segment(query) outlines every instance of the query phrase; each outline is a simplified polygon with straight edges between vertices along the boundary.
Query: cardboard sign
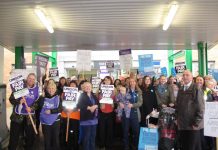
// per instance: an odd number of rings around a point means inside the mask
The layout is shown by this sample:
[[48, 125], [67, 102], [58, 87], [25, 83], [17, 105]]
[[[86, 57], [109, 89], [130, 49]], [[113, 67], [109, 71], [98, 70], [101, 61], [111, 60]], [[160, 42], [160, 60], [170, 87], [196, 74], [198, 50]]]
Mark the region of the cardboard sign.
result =
[[218, 137], [218, 102], [205, 102], [205, 106], [204, 123], [204, 134], [205, 136]]
[[113, 95], [114, 85], [101, 85], [102, 99], [101, 98], [100, 103], [102, 103], [113, 104], [113, 100], [111, 98], [112, 93]]
[[45, 70], [46, 70], [49, 58], [49, 57], [44, 56], [40, 55], [35, 55], [35, 63], [37, 67], [37, 80], [40, 84], [41, 82], [41, 80], [39, 79], [43, 78], [41, 77], [45, 75]]
[[138, 55], [139, 69], [139, 73], [143, 75], [145, 75], [154, 76], [155, 74], [154, 70], [153, 55], [151, 54], [146, 54], [144, 55]]
[[114, 62], [110, 61], [107, 61], [106, 63], [106, 67], [109, 72], [112, 72], [114, 69]]
[[59, 80], [59, 72], [58, 68], [50, 68], [49, 71], [49, 78], [54, 79], [57, 83]]
[[79, 95], [78, 88], [70, 87], [64, 87], [63, 90], [64, 93], [62, 105], [65, 109], [71, 109], [71, 110], [75, 109], [78, 102], [78, 98], [80, 94]]
[[176, 72], [175, 68], [171, 68], [171, 74], [174, 78], [176, 76]]
[[186, 69], [186, 65], [180, 65], [175, 67], [176, 73], [183, 73]]
[[92, 77], [92, 81], [91, 81], [93, 88], [92, 86], [93, 93], [97, 93], [96, 92], [99, 88], [100, 82], [101, 84], [101, 79], [97, 77]]
[[121, 69], [130, 70], [132, 66], [132, 60], [131, 49], [126, 49], [124, 50], [119, 50], [119, 55], [120, 67]]
[[9, 80], [11, 89], [14, 95], [15, 99], [17, 99], [21, 97], [25, 96], [29, 94], [29, 91], [27, 87], [26, 86], [24, 79], [22, 75], [18, 75], [17, 77], [12, 78]]
[[147, 128], [141, 127], [140, 130], [139, 142], [138, 146], [138, 150], [158, 150], [158, 129], [156, 128]]
[[77, 50], [77, 61], [76, 68], [78, 72], [83, 71], [91, 71], [91, 50]]

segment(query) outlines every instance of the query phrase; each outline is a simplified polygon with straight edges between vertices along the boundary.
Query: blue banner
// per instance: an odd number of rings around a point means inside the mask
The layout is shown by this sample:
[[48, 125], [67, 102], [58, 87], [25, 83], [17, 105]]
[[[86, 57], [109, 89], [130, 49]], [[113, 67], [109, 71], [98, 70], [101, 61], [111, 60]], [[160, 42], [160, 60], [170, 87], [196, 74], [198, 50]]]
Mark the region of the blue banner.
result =
[[171, 68], [171, 75], [175, 77], [176, 76], [176, 72], [175, 68]]
[[215, 80], [218, 81], [218, 69], [212, 69], [212, 75]]
[[153, 67], [154, 66], [153, 61], [153, 54], [147, 54], [145, 55], [138, 55], [139, 69], [139, 73], [144, 75], [148, 75], [152, 76], [150, 75], [155, 75]]
[[162, 67], [161, 70], [161, 75], [165, 75], [163, 76], [167, 77], [167, 68], [166, 67]]
[[140, 128], [140, 132], [139, 141], [138, 150], [148, 150], [146, 149], [153, 150], [157, 150], [158, 148], [158, 129], [156, 128], [146, 128], [142, 127]]

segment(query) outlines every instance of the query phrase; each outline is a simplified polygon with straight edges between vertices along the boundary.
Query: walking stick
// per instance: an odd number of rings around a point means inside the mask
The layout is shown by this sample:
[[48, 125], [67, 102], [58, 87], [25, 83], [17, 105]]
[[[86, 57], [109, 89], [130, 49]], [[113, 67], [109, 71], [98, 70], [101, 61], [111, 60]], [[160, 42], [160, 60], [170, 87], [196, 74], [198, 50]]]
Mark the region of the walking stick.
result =
[[[33, 121], [32, 114], [31, 116], [30, 112], [28, 112], [28, 115], [31, 121], [31, 123], [33, 127], [36, 134], [38, 134], [36, 127]], [[23, 99], [25, 99], [25, 105], [27, 109], [28, 106], [26, 102], [26, 100], [23, 96]]]
[[69, 118], [69, 112], [67, 112], [67, 123], [66, 136], [66, 142], [68, 142], [69, 129], [69, 120], [70, 116]]

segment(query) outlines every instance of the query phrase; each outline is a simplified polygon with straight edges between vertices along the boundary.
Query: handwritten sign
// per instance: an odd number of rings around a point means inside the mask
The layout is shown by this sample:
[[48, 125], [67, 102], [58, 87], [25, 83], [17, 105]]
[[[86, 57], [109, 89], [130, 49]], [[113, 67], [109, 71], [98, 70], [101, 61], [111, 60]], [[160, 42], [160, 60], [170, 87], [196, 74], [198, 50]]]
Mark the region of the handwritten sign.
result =
[[29, 91], [26, 86], [24, 79], [22, 75], [18, 75], [17, 77], [12, 78], [9, 80], [11, 89], [14, 95], [15, 99], [25, 96], [29, 94]]
[[113, 104], [113, 100], [111, 98], [112, 93], [113, 95], [114, 85], [101, 85], [102, 96], [102, 100], [101, 98], [100, 103], [102, 103]]
[[63, 90], [64, 94], [63, 99], [62, 106], [67, 109], [71, 109], [71, 110], [75, 109], [78, 102], [79, 92], [78, 93], [78, 88], [70, 87], [64, 87]]
[[218, 137], [218, 102], [205, 102], [205, 106], [204, 123], [204, 134], [205, 136]]

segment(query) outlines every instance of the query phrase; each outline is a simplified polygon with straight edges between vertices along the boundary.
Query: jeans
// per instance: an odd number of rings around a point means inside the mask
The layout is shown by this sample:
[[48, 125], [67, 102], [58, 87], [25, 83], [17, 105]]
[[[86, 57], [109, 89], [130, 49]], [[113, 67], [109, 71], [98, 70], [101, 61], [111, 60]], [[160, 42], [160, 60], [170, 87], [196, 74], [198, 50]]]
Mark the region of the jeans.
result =
[[82, 124], [81, 129], [83, 133], [83, 137], [82, 140], [83, 150], [95, 150], [95, 146], [96, 130], [96, 126], [98, 125], [83, 125]]

